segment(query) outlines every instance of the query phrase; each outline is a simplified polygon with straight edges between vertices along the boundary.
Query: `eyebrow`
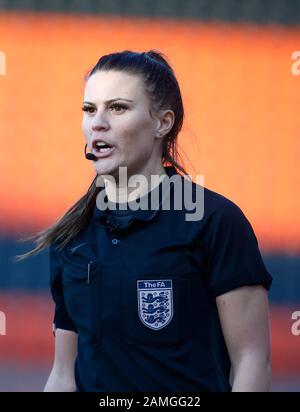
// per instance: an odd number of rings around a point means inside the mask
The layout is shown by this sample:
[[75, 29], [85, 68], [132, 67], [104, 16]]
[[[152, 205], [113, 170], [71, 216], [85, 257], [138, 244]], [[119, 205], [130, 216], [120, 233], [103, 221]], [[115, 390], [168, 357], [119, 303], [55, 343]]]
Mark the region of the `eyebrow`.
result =
[[[133, 102], [133, 100], [123, 98], [119, 97], [117, 98], [111, 99], [104, 102], [106, 104], [108, 104], [118, 100], [124, 100], [129, 102]], [[86, 101], [84, 101], [83, 104], [87, 104], [94, 105], [95, 103], [90, 102]]]

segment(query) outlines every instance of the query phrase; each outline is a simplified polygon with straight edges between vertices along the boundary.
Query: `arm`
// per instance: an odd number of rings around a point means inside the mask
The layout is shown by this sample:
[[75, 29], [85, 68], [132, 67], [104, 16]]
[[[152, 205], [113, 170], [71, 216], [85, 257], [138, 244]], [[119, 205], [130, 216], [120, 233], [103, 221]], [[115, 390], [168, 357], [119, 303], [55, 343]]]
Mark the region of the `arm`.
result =
[[267, 291], [261, 286], [244, 286], [220, 295], [216, 299], [221, 325], [223, 333], [232, 365], [232, 377], [233, 381], [232, 388], [232, 392], [259, 392], [269, 391], [271, 376], [269, 333], [268, 308], [268, 304]]
[[76, 389], [74, 375], [74, 366], [77, 353], [77, 333], [67, 330], [57, 328], [55, 332], [55, 348], [54, 363], [51, 372], [44, 389], [44, 392], [74, 392]]

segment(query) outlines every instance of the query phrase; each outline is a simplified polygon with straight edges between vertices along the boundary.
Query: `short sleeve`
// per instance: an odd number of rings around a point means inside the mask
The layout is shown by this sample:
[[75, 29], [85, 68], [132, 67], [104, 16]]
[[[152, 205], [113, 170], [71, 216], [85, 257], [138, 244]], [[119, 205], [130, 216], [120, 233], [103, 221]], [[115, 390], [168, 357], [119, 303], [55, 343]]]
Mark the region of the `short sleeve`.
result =
[[53, 334], [57, 328], [78, 332], [74, 324], [70, 318], [66, 308], [64, 299], [62, 282], [61, 279], [61, 272], [62, 274], [61, 266], [59, 258], [59, 253], [55, 249], [54, 243], [51, 243], [50, 248], [50, 286], [51, 294], [55, 304], [55, 307], [53, 323]]
[[207, 272], [209, 288], [215, 297], [236, 288], [249, 285], [263, 285], [268, 291], [272, 282], [272, 277], [265, 267], [252, 226], [239, 207], [229, 200], [224, 197], [225, 201], [211, 214], [204, 240], [206, 254]]

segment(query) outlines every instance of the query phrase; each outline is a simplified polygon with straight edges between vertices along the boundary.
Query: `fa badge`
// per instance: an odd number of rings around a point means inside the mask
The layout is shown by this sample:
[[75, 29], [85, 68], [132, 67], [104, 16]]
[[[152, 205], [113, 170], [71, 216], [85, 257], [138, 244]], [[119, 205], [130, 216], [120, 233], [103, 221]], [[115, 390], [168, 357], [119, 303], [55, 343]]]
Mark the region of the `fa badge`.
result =
[[138, 311], [139, 317], [143, 324], [149, 328], [154, 330], [158, 330], [169, 324], [173, 316], [173, 297], [172, 280], [137, 280], [138, 306]]

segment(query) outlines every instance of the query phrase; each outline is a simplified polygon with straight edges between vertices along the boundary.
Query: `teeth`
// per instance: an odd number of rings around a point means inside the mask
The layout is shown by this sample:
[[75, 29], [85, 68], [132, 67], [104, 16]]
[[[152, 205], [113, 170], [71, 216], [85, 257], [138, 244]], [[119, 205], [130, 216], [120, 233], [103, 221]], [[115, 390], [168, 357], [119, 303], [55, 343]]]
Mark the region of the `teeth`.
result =
[[110, 150], [110, 148], [102, 148], [101, 147], [100, 152], [106, 152]]

